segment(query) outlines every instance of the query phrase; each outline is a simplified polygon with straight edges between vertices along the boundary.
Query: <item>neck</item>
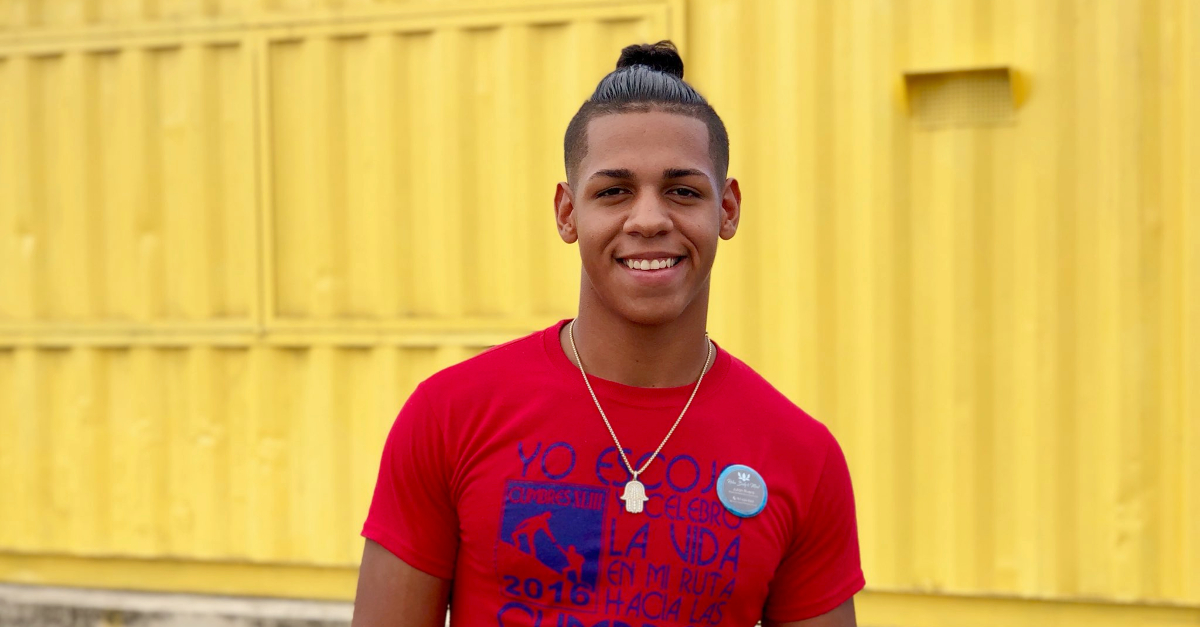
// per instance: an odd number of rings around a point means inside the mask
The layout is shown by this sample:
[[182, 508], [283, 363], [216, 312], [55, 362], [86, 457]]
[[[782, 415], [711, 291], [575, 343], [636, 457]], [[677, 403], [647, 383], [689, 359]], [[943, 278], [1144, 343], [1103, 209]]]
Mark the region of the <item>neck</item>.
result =
[[[574, 322], [563, 327], [559, 338], [566, 356], [577, 366], [568, 334], [572, 323], [576, 347], [588, 374], [627, 385], [641, 387], [678, 387], [695, 383], [708, 357], [709, 346], [705, 339], [706, 316], [685, 315], [670, 323], [659, 325], [640, 325], [618, 317], [600, 314], [594, 310], [582, 308]], [[715, 360], [715, 346], [709, 368]], [[701, 314], [706, 313], [705, 308], [700, 306]]]

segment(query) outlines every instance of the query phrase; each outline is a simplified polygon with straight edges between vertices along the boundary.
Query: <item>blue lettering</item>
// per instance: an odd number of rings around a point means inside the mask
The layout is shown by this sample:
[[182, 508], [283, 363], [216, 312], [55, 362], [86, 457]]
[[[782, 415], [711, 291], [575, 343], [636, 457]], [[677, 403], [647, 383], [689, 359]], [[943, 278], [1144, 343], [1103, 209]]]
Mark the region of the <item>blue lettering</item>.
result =
[[[564, 442], [557, 442], [547, 447], [545, 452], [542, 457], [541, 465], [542, 471], [547, 478], [554, 480], [559, 480], [568, 475], [574, 468], [576, 461], [576, 454], [573, 448], [568, 444]], [[547, 460], [551, 452], [560, 448], [564, 448], [570, 453], [570, 462], [565, 471], [557, 474], [550, 473], [547, 467]]]
[[[597, 480], [602, 484], [608, 486], [622, 486], [633, 478], [631, 473], [627, 470], [617, 454], [615, 447], [608, 447], [601, 452], [597, 459], [595, 470]], [[602, 470], [618, 467], [619, 464], [621, 471], [620, 479], [606, 479]], [[627, 449], [624, 449], [627, 456], [633, 453]], [[614, 461], [605, 461], [610, 458]]]
[[625, 616], [632, 616], [636, 617], [641, 616], [642, 606], [642, 593], [639, 591], [632, 597], [627, 605], [625, 612]]
[[664, 498], [659, 494], [655, 493], [646, 495], [648, 500], [644, 503], [643, 511], [650, 519], [656, 519], [662, 517], [663, 513], [662, 508], [656, 509], [652, 504], [657, 500], [661, 500]]
[[727, 562], [731, 562], [735, 574], [737, 572], [740, 549], [740, 536], [738, 536], [728, 545], [717, 569], [723, 570]]
[[714, 460], [711, 465], [711, 474], [709, 483], [701, 490], [701, 494], [707, 493], [715, 487], [715, 483], [719, 475], [717, 468], [717, 464]]
[[608, 582], [614, 586], [624, 586], [627, 580], [632, 582], [635, 572], [633, 563], [620, 560], [613, 560], [609, 565], [606, 573]]
[[[695, 527], [696, 546], [695, 551], [696, 555], [696, 559], [695, 563], [702, 566], [710, 564], [716, 560], [718, 551], [719, 543], [714, 533], [705, 527]], [[711, 546], [711, 553], [706, 557], [704, 554], [705, 548]], [[710, 545], [707, 541], [712, 541]]]
[[517, 452], [523, 466], [521, 476], [525, 477], [529, 465], [537, 456], [541, 449], [541, 442], [538, 442], [534, 452], [528, 457], [525, 456], [523, 452], [523, 443], [518, 441], [517, 448]]
[[535, 610], [519, 602], [509, 602], [500, 609], [497, 615], [497, 619], [499, 627], [506, 627], [505, 614], [510, 610], [517, 610], [526, 613], [530, 619], [533, 619], [533, 627], [540, 627], [543, 616], [542, 610]]
[[[667, 467], [667, 481], [671, 488], [678, 492], [686, 492], [692, 489], [698, 484], [700, 476], [700, 470], [697, 461], [689, 455], [681, 454], [672, 459]], [[673, 477], [673, 471], [676, 466], [681, 460], [688, 462], [693, 466], [693, 476], [690, 483], [683, 487], [676, 483]]]
[[656, 586], [660, 589], [665, 590], [668, 588], [670, 566], [666, 564], [660, 566], [652, 563], [648, 563], [648, 568], [646, 580], [646, 587]]
[[670, 522], [669, 529], [672, 545], [680, 559], [689, 564], [698, 565], [707, 565], [715, 561], [719, 552], [719, 542], [714, 534], [709, 529], [694, 525], [687, 525], [683, 546], [678, 542], [674, 522]]
[[699, 605], [698, 599], [694, 602], [692, 611], [690, 614], [690, 621], [693, 623], [705, 623], [709, 625], [716, 625], [722, 620], [722, 609], [725, 602], [718, 602], [710, 604], [698, 618], [695, 615], [695, 610]]
[[634, 549], [640, 549], [642, 559], [646, 559], [646, 553], [648, 541], [649, 530], [650, 524], [646, 523], [634, 534], [626, 548], [625, 555], [630, 555]]
[[635, 532], [628, 542], [627, 542], [623, 551], [618, 550], [615, 537], [615, 533], [617, 525], [617, 519], [612, 519], [610, 529], [610, 535], [608, 555], [613, 556], [621, 557], [629, 555], [635, 550], [640, 550], [642, 559], [646, 559], [646, 552], [648, 543], [649, 523], [645, 524]]
[[[646, 462], [654, 453], [646, 453], [636, 460], [634, 464], [635, 468], [642, 468]], [[663, 485], [661, 481], [654, 483], [649, 483], [642, 481], [647, 491], [656, 490]], [[660, 452], [655, 458], [658, 459], [667, 460]]]
[[677, 535], [673, 522], [671, 522], [669, 528], [672, 545], [680, 559], [689, 562], [689, 556], [688, 551], [691, 549], [689, 544], [685, 539], [685, 546], [681, 548], [676, 539]]
[[722, 506], [721, 511], [721, 519], [722, 521], [728, 529], [735, 529], [739, 528], [743, 520], [742, 518], [730, 512]]
[[624, 603], [622, 597], [622, 589], [618, 588], [606, 588], [605, 595], [605, 612], [609, 614], [619, 614], [622, 606]]

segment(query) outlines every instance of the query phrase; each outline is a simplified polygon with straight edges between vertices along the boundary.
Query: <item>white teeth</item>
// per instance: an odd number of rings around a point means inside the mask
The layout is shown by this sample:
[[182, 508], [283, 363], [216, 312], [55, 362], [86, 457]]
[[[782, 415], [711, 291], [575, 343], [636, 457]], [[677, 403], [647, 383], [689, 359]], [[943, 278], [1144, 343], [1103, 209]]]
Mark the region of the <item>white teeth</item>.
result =
[[625, 265], [631, 269], [644, 270], [655, 270], [673, 267], [677, 262], [676, 258], [659, 259], [650, 260], [642, 259], [624, 259]]

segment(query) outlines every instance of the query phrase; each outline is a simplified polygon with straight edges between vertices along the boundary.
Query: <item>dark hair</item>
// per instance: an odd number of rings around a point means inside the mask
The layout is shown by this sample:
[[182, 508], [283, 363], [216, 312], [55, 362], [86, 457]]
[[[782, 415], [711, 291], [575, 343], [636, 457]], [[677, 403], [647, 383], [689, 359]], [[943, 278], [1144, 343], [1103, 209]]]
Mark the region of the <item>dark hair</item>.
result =
[[572, 180], [579, 165], [587, 151], [587, 126], [591, 119], [602, 115], [632, 112], [664, 111], [693, 117], [705, 123], [708, 129], [710, 153], [720, 184], [727, 173], [729, 158], [729, 140], [724, 124], [710, 104], [690, 85], [683, 80], [684, 69], [682, 60], [673, 42], [665, 40], [652, 44], [638, 44], [628, 46], [622, 50], [615, 70], [602, 79], [591, 96], [580, 108], [568, 125], [564, 140], [564, 159], [568, 181]]

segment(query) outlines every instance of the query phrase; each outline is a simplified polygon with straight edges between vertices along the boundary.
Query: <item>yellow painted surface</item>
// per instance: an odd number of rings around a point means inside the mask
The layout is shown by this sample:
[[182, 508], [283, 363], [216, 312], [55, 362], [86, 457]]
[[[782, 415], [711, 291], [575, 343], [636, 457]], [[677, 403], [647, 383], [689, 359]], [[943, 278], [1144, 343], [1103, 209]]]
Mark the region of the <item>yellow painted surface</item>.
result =
[[358, 570], [346, 566], [336, 567], [260, 562], [217, 562], [170, 558], [136, 559], [125, 557], [105, 557], [95, 558], [59, 555], [26, 555], [0, 554], [0, 570], [6, 582], [34, 585], [96, 587], [170, 593], [202, 591], [207, 594], [274, 597], [285, 596], [298, 598], [343, 601], [353, 597]]
[[[0, 8], [0, 581], [348, 599], [383, 434], [409, 390], [432, 370], [573, 313], [579, 269], [575, 254], [552, 231], [551, 202], [566, 121], [626, 43], [670, 37], [682, 42], [689, 76], [726, 119], [746, 200], [741, 232], [722, 249], [714, 275], [713, 336], [834, 430], [846, 449], [855, 481], [868, 592], [859, 603], [864, 625], [1197, 624], [1200, 585], [1200, 176], [1200, 4], [1186, 0], [960, 2], [947, 0], [695, 0], [436, 2], [19, 0]], [[1015, 110], [1012, 124], [930, 129], [909, 118], [905, 73], [1010, 67]]]

